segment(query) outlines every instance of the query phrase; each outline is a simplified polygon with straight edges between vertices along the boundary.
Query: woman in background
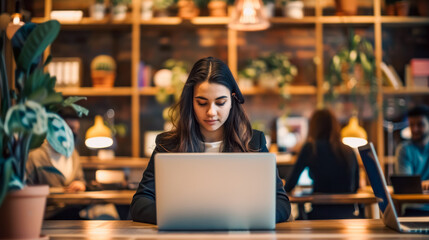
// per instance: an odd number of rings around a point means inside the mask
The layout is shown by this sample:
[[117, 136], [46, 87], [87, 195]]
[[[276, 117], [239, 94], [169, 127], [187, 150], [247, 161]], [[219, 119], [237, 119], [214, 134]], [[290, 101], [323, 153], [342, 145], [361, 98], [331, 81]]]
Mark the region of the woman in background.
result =
[[[251, 128], [250, 122], [247, 117], [242, 106], [244, 99], [227, 65], [220, 60], [212, 57], [201, 59], [195, 63], [185, 84], [179, 101], [174, 108], [178, 114], [171, 114], [179, 118], [173, 119], [174, 129], [161, 134], [156, 137], [156, 146], [131, 204], [131, 216], [134, 221], [156, 224], [155, 180], [154, 171], [154, 154], [161, 152], [268, 152], [264, 134]], [[276, 223], [286, 221], [290, 215], [290, 204], [283, 187], [282, 182], [277, 173]]]
[[[288, 193], [294, 188], [303, 170], [308, 167], [310, 176], [313, 180], [313, 193], [355, 193], [359, 186], [359, 166], [353, 149], [345, 145], [341, 142], [340, 129], [340, 125], [335, 116], [328, 109], [322, 109], [314, 112], [310, 120], [309, 131], [306, 143], [303, 146], [299, 154], [290, 177], [286, 182], [285, 189]], [[354, 213], [356, 212], [358, 206], [350, 205], [317, 205], [313, 204], [313, 209], [308, 216], [309, 219], [327, 219], [350, 218], [356, 217]]]

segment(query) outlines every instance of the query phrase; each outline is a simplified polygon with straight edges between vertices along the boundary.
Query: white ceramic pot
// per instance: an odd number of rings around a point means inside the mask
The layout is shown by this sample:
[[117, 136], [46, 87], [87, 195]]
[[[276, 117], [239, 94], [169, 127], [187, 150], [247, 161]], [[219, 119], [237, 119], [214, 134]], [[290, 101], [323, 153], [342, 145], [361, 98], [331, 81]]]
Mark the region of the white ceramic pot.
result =
[[105, 5], [101, 3], [96, 3], [90, 7], [90, 17], [96, 20], [102, 20], [104, 18], [105, 14]]
[[113, 20], [120, 21], [125, 19], [126, 18], [127, 6], [123, 4], [119, 4], [117, 5], [112, 7], [112, 12]]
[[153, 18], [153, 0], [142, 0], [141, 5], [141, 10], [142, 8], [141, 15], [141, 19], [144, 20], [149, 20]]
[[267, 18], [271, 18], [274, 17], [275, 4], [273, 2], [269, 2], [269, 3], [264, 4], [264, 11], [266, 15]]
[[287, 17], [298, 19], [300, 19], [304, 17], [304, 13], [303, 8], [304, 10], [304, 5], [302, 1], [290, 1], [286, 3], [284, 10], [284, 15]]

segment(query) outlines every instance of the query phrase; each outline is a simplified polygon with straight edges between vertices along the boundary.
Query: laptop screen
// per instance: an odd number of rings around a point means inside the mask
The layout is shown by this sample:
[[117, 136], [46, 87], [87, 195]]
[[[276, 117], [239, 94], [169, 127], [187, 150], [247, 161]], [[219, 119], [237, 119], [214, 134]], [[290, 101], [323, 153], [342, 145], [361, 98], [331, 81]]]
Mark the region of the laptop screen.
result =
[[365, 168], [370, 182], [374, 192], [374, 195], [380, 200], [379, 204], [380, 210], [384, 213], [389, 203], [389, 198], [387, 190], [387, 185], [381, 170], [381, 168], [372, 143], [370, 143], [364, 146], [359, 147], [359, 152]]

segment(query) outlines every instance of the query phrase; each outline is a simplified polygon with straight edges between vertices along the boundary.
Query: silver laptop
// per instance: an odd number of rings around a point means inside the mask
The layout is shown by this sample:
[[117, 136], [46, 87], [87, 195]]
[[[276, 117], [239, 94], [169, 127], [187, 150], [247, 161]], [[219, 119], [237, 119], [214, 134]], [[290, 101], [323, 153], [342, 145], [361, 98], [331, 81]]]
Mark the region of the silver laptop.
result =
[[275, 228], [276, 175], [276, 158], [274, 154], [268, 153], [160, 153], [155, 155], [156, 206], [157, 216], [157, 222], [159, 230], [270, 230]]
[[400, 232], [404, 232], [429, 233], [429, 217], [398, 217], [390, 194], [379, 162], [373, 145], [371, 142], [366, 145], [358, 148], [362, 160], [375, 196], [377, 197], [382, 219], [385, 225]]

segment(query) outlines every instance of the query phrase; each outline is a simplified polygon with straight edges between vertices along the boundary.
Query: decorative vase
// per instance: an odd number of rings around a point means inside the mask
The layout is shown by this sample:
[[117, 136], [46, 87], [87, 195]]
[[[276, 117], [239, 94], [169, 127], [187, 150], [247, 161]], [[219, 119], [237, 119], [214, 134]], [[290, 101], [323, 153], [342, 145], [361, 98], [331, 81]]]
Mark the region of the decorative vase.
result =
[[227, 16], [227, 4], [225, 1], [221, 0], [211, 0], [208, 4], [207, 6], [209, 11], [209, 15], [211, 16], [218, 17], [222, 17]]
[[335, 0], [336, 8], [336, 15], [342, 16], [345, 15], [356, 15], [358, 7], [357, 0]]
[[0, 239], [45, 239], [40, 236], [46, 202], [46, 199], [49, 193], [49, 185], [41, 185], [39, 186], [27, 186], [21, 190], [9, 192], [0, 207]]
[[190, 19], [199, 15], [199, 10], [196, 6], [193, 0], [179, 0], [177, 4], [178, 8], [178, 16], [185, 19]]
[[104, 18], [105, 14], [105, 5], [102, 3], [96, 3], [90, 7], [90, 17], [96, 20], [102, 20]]
[[287, 17], [298, 19], [300, 19], [304, 17], [304, 10], [303, 12], [304, 5], [302, 1], [290, 1], [286, 3], [284, 10], [284, 15]]
[[112, 7], [112, 14], [113, 20], [117, 21], [121, 21], [125, 19], [126, 18], [127, 6], [124, 4], [119, 4]]

